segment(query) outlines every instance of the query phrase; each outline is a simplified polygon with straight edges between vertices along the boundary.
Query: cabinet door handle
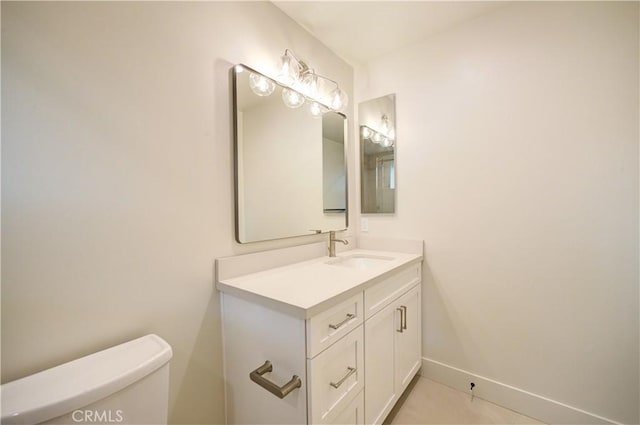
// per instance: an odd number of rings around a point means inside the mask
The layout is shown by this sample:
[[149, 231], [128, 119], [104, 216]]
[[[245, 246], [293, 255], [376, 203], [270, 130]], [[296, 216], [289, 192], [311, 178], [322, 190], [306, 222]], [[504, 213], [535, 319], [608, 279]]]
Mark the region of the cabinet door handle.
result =
[[290, 381], [285, 384], [281, 387], [261, 375], [273, 371], [273, 367], [270, 361], [266, 359], [265, 363], [250, 373], [250, 379], [273, 394], [282, 399], [285, 397], [295, 389], [302, 386], [301, 380], [297, 375], [293, 375]]
[[408, 307], [404, 306], [399, 307], [403, 310], [402, 317], [401, 326], [403, 330], [406, 330], [407, 328], [407, 308]]
[[403, 308], [400, 307], [395, 309], [400, 312], [400, 328], [395, 330], [398, 331], [396, 332], [402, 333], [404, 328], [403, 325], [404, 318], [404, 314], [405, 310]]
[[357, 369], [352, 367], [348, 367], [348, 371], [346, 375], [341, 379], [337, 382], [330, 382], [330, 385], [336, 389], [340, 387], [351, 375], [355, 373]]
[[355, 317], [355, 315], [350, 313], [348, 313], [345, 319], [339, 323], [335, 324], [329, 324], [329, 327], [332, 329], [336, 330], [338, 329], [349, 321]]

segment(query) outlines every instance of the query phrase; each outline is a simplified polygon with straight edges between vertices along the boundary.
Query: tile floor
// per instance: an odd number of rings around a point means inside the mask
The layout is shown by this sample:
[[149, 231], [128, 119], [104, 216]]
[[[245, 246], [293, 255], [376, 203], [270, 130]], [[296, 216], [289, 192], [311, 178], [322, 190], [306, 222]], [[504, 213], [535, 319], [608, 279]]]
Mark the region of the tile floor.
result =
[[541, 422], [476, 397], [472, 401], [470, 395], [419, 376], [417, 376], [386, 419], [385, 425], [416, 424], [528, 424], [543, 424]]

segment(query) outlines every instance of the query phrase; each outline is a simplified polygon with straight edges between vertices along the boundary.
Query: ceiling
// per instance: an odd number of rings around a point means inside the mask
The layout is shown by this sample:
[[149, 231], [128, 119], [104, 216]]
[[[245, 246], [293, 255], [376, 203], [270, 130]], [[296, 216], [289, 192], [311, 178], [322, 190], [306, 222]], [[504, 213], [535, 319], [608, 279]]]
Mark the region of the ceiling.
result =
[[438, 32], [491, 10], [508, 4], [508, 2], [492, 1], [273, 1], [274, 4], [349, 63], [355, 66], [364, 64], [371, 60], [397, 49], [421, 41]]

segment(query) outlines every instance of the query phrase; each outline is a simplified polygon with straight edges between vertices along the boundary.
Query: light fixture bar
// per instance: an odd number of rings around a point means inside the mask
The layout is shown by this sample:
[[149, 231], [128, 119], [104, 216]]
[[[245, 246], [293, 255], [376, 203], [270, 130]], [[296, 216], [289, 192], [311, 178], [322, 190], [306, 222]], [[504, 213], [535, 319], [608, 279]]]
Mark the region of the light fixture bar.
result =
[[[285, 49], [284, 55], [281, 58], [281, 63], [279, 75], [280, 82], [288, 88], [300, 93], [314, 105], [312, 110], [318, 111], [318, 104], [329, 110], [340, 111], [346, 107], [348, 100], [346, 93], [340, 87], [336, 81], [323, 75], [316, 73], [314, 69], [310, 68], [306, 62], [301, 59], [291, 50]], [[326, 84], [321, 84], [320, 81], [328, 82], [335, 87], [328, 94], [324, 93]]]

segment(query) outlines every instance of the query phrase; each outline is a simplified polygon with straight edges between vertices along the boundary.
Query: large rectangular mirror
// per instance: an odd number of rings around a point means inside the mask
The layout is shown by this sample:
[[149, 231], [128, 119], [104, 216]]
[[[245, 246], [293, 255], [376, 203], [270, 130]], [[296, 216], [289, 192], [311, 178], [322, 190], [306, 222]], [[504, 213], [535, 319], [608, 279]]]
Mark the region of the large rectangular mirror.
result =
[[269, 240], [346, 229], [347, 225], [346, 116], [332, 111], [317, 115], [312, 114], [307, 101], [295, 109], [283, 103], [283, 86], [243, 64], [232, 68], [236, 187], [236, 240], [241, 243]]
[[365, 214], [386, 213], [395, 213], [396, 166], [395, 155], [396, 136], [395, 127], [395, 94], [389, 95], [359, 103], [361, 191], [361, 212]]

